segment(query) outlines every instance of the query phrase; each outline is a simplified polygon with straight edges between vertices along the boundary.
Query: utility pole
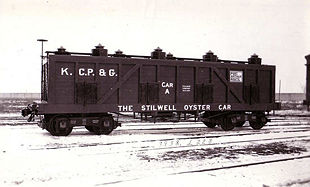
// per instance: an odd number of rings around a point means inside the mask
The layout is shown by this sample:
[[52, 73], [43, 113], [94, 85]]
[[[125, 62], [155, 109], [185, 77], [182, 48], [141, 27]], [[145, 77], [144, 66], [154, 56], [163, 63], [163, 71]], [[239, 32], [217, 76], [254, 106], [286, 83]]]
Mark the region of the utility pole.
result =
[[37, 39], [37, 41], [41, 42], [41, 101], [43, 98], [44, 89], [43, 91], [44, 87], [43, 86], [44, 81], [43, 78], [44, 75], [43, 74], [43, 63], [44, 57], [43, 52], [44, 54], [43, 50], [43, 46], [44, 44], [42, 43], [49, 41], [45, 39]]
[[306, 66], [306, 98], [303, 102], [303, 104], [307, 106], [307, 110], [309, 111], [310, 110], [309, 105], [310, 107], [310, 55], [309, 55], [305, 56], [305, 57], [307, 61]]
[[281, 80], [279, 80], [279, 94], [278, 92], [279, 96], [279, 100], [281, 103]]

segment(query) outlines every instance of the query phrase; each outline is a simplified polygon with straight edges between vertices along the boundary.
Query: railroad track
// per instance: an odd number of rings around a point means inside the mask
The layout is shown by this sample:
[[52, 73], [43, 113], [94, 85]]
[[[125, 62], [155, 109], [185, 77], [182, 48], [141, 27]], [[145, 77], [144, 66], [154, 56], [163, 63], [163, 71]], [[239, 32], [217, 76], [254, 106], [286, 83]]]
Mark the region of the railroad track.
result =
[[[144, 126], [150, 128], [138, 129], [126, 129], [127, 125], [124, 125], [124, 129], [116, 129], [113, 135], [124, 135], [123, 131], [127, 134], [144, 134], [144, 133], [156, 135], [157, 134], [173, 134], [175, 135], [180, 134], [185, 136], [173, 138], [155, 139], [150, 139], [138, 141], [123, 141], [104, 143], [100, 143], [96, 142], [79, 144], [71, 145], [73, 144], [66, 144], [50, 147], [42, 144], [43, 148], [33, 148], [38, 150], [43, 149], [60, 149], [80, 147], [106, 146], [111, 145], [131, 144], [155, 142], [163, 142], [177, 140], [190, 140], [201, 139], [214, 138], [225, 137], [240, 136], [251, 135], [270, 134], [275, 133], [273, 134], [296, 132], [305, 132], [310, 131], [310, 126], [307, 126], [308, 122], [305, 123], [297, 123], [293, 125], [290, 123], [285, 123], [281, 124], [273, 123], [258, 131], [255, 131], [251, 129], [244, 129], [249, 127], [245, 127], [239, 128], [229, 132], [221, 131], [214, 129], [210, 129], [202, 125], [201, 127], [193, 127], [193, 125], [189, 123], [182, 127], [178, 127], [178, 124], [172, 127], [166, 128], [160, 128], [160, 126], [165, 126], [165, 124], [156, 125], [152, 124], [144, 124]], [[71, 136], [78, 136], [80, 135], [85, 136], [89, 135], [94, 136], [94, 135], [88, 133], [88, 131], [83, 129], [85, 127], [77, 127]], [[27, 125], [22, 128], [38, 128], [37, 126]], [[11, 128], [16, 128], [15, 126]]]
[[[255, 162], [250, 162], [242, 164], [234, 164], [225, 166], [217, 167], [210, 167], [202, 169], [193, 170], [174, 172], [166, 173], [166, 175], [171, 176], [186, 174], [197, 173], [208, 172], [224, 170], [234, 169], [246, 167], [256, 166], [261, 165], [265, 165], [275, 163], [285, 162], [289, 161], [305, 159], [309, 159], [310, 157], [309, 153], [308, 155], [296, 156], [286, 158], [276, 159], [272, 159], [263, 161]], [[129, 178], [122, 180], [118, 180], [106, 182], [94, 185], [97, 186], [108, 185], [115, 184], [119, 184], [132, 181], [137, 181], [143, 179], [143, 177], [131, 177], [133, 178]], [[308, 180], [307, 180], [303, 182], [309, 183], [310, 181]]]
[[219, 167], [210, 168], [195, 170], [185, 171], [174, 173], [168, 174], [170, 175], [183, 174], [190, 173], [205, 172], [219, 170], [229, 169], [236, 168], [251, 166], [258, 165], [273, 163], [278, 162], [283, 162], [292, 160], [296, 160], [301, 159], [310, 158], [310, 155], [305, 155], [301, 156], [296, 156], [287, 158], [277, 159], [268, 160], [264, 161], [256, 162], [252, 162], [243, 164], [239, 164], [227, 166]]
[[[162, 125], [147, 124], [143, 124], [152, 128], [147, 129], [123, 129], [115, 130], [114, 135], [124, 135], [124, 130], [128, 134], [134, 133], [138, 132], [137, 135], [145, 133], [154, 135], [159, 134], [172, 134], [177, 136], [173, 138], [169, 138], [149, 139], [139, 141], [135, 140], [129, 141], [120, 141], [104, 143], [100, 142], [96, 138], [93, 142], [87, 143], [83, 142], [79, 143], [69, 144], [59, 144], [56, 140], [54, 145], [50, 146], [51, 145], [39, 145], [35, 148], [36, 144], [31, 146], [34, 147], [28, 150], [64, 149], [81, 148], [89, 147], [112, 146], [116, 145], [119, 146], [127, 145], [125, 146], [136, 147], [132, 150], [137, 151], [149, 151], [154, 149], [137, 149], [138, 145], [146, 144], [146, 146], [157, 146], [154, 150], [169, 149], [174, 149], [179, 147], [158, 147], [158, 145], [154, 145], [155, 144], [160, 142], [163, 145], [168, 143], [165, 142], [190, 141], [207, 141], [211, 139], [219, 138], [232, 137], [251, 136], [268, 134], [293, 133], [304, 133], [310, 131], [310, 126], [304, 125], [308, 123], [299, 123], [292, 125], [290, 123], [278, 124], [273, 124], [267, 125], [265, 129], [262, 129], [258, 131], [243, 129], [248, 127], [240, 128], [240, 131], [235, 131], [237, 130], [227, 132], [223, 131], [219, 131], [211, 129], [208, 131], [204, 130], [210, 128], [204, 127], [191, 127], [190, 123], [187, 124], [187, 127], [177, 127], [178, 125], [174, 127], [166, 128], [159, 128], [154, 126], [160, 126]], [[86, 134], [81, 134], [81, 131], [74, 131], [71, 136], [78, 135], [88, 135]], [[29, 126], [24, 126], [24, 128], [39, 128], [31, 125]], [[78, 130], [84, 130], [84, 127], [79, 127]], [[183, 135], [178, 137], [177, 133]], [[291, 139], [294, 137], [289, 137], [287, 138]], [[260, 141], [259, 140], [250, 140], [253, 141]], [[245, 141], [239, 141], [240, 143]], [[153, 145], [147, 145], [152, 143]], [[284, 137], [283, 139], [288, 137]]]
[[[300, 140], [298, 141], [306, 140], [310, 140], [310, 135], [303, 132], [309, 132], [309, 130], [305, 131], [298, 131], [303, 133], [297, 136], [295, 135], [273, 138], [275, 137], [257, 138], [251, 138], [246, 140], [224, 141], [215, 141], [215, 139], [225, 137], [234, 136], [236, 135], [218, 135], [214, 136], [190, 137], [173, 138], [163, 139], [149, 140], [137, 141], [123, 142], [101, 143], [95, 143], [75, 145], [70, 145], [46, 147], [32, 148], [28, 150], [44, 150], [48, 149], [52, 150], [59, 149], [87, 148], [95, 147], [99, 152], [95, 154], [110, 154], [127, 153], [138, 152], [157, 151], [161, 150], [163, 151], [167, 150], [182, 149], [191, 149], [199, 147], [212, 146], [226, 146], [235, 144], [256, 143], [267, 141], [273, 141]], [[239, 136], [253, 136], [253, 134], [247, 133]], [[97, 148], [102, 146], [105, 148], [101, 150]]]
[[[309, 122], [310, 120], [310, 115], [286, 115], [288, 116], [282, 115], [273, 115], [275, 116], [271, 116], [268, 118], [274, 121], [278, 122], [280, 121], [284, 123], [285, 122], [291, 122], [296, 123], [296, 119], [297, 120], [301, 122]], [[9, 116], [0, 116], [0, 124], [3, 125], [11, 125], [15, 126], [20, 125], [24, 125], [26, 122], [26, 118], [24, 118], [20, 116], [11, 116], [7, 115]], [[145, 120], [141, 121], [140, 119], [136, 118], [135, 119], [129, 118], [131, 116], [125, 115], [121, 115], [123, 116], [119, 118], [121, 123], [127, 123], [129, 122], [132, 123], [128, 126], [148, 126], [154, 122], [151, 120]], [[186, 120], [180, 120], [180, 122], [184, 123], [190, 123], [197, 122], [192, 118], [190, 118]], [[167, 121], [165, 122], [172, 123], [179, 123], [176, 121]], [[31, 122], [27, 124], [35, 124], [38, 122]], [[126, 116], [128, 119], [132, 119], [130, 121], [126, 120]], [[160, 121], [156, 121], [159, 122], [160, 124]]]
[[226, 146], [236, 144], [253, 143], [257, 143], [267, 141], [276, 141], [285, 140], [281, 142], [284, 142], [289, 139], [298, 141], [297, 140], [301, 141], [306, 140], [304, 141], [310, 140], [310, 136], [308, 135], [304, 135], [306, 136], [297, 136], [278, 138], [274, 138], [258, 139], [244, 140], [227, 142], [213, 143], [203, 143], [195, 145], [194, 145], [191, 143], [187, 145], [183, 146], [178, 145], [176, 146], [166, 146], [164, 147], [150, 148], [134, 149], [125, 151], [105, 152], [101, 152], [96, 154], [96, 155], [111, 154], [126, 153], [141, 152], [167, 150], [171, 151], [172, 150], [180, 149], [184, 150], [184, 148], [191, 148], [189, 149], [197, 148], [201, 148], [207, 146]]
[[[131, 134], [135, 132], [138, 134], [145, 134], [143, 133], [152, 134], [187, 134], [183, 137], [176, 137], [179, 139], [191, 139], [208, 138], [212, 138], [230, 136], [256, 135], [263, 134], [277, 133], [298, 132], [310, 131], [310, 127], [302, 124], [291, 125], [287, 124], [282, 125], [269, 125], [259, 131], [253, 130], [249, 127], [245, 127], [237, 128], [232, 131], [226, 131], [218, 130], [217, 128], [213, 129], [206, 127], [193, 127], [189, 124], [188, 127], [172, 127], [166, 128], [168, 127], [162, 128], [154, 127], [153, 125], [148, 129], [116, 129], [113, 135], [124, 135], [123, 131], [127, 132], [124, 134]], [[166, 139], [156, 139], [137, 141], [131, 141], [117, 142], [105, 144], [101, 144], [99, 145], [118, 144], [124, 144], [142, 142], [148, 142], [161, 141], [172, 140], [172, 138]], [[90, 133], [83, 127], [77, 127], [75, 132], [73, 132], [71, 136], [85, 135], [86, 136], [95, 136]], [[36, 129], [36, 126], [24, 126], [27, 128]], [[203, 133], [206, 135], [198, 135], [193, 133]], [[282, 126], [289, 126], [289, 128], [282, 128]], [[189, 135], [196, 135], [193, 137], [189, 137]], [[273, 128], [267, 128], [271, 126]], [[173, 130], [171, 131], [168, 130]]]
[[[140, 124], [129, 122], [131, 123], [125, 123], [125, 125], [122, 125], [126, 128], [119, 128], [114, 131], [127, 130], [148, 130], [144, 128], [147, 127], [153, 127], [149, 130], [153, 129], [156, 130], [179, 129], [183, 127], [186, 128], [190, 127], [194, 127], [194, 125], [199, 125], [199, 128], [208, 128], [205, 126], [200, 122], [182, 122], [182, 125], [178, 125], [181, 123], [175, 122], [164, 122], [153, 124], [155, 123], [140, 123]], [[290, 119], [288, 120], [280, 120], [276, 122], [269, 122], [263, 129], [267, 127], [278, 126], [278, 127], [283, 126], [304, 125], [310, 124], [310, 119], [301, 119], [303, 120], [297, 119]], [[17, 124], [15, 120], [1, 120], [1, 117], [0, 120], [0, 125], [3, 126], [7, 125], [8, 126], [23, 126], [28, 128], [33, 125], [33, 128], [37, 128], [37, 122], [31, 122], [26, 125], [24, 120], [17, 120]], [[166, 128], [162, 127], [166, 125], [170, 125], [168, 126], [175, 125], [172, 127]], [[84, 129], [84, 127], [75, 127], [75, 129]], [[136, 127], [138, 128], [133, 128]]]

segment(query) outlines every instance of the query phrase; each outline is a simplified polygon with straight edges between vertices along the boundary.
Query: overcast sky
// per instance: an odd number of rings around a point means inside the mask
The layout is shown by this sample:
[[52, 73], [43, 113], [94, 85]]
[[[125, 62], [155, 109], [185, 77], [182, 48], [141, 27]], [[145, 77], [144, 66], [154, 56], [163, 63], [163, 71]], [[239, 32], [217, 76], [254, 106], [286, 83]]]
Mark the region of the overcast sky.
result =
[[45, 45], [45, 50], [54, 50], [63, 45], [68, 51], [83, 52], [90, 52], [93, 47], [99, 43], [107, 47], [111, 54], [119, 48], [127, 54], [149, 55], [152, 50], [159, 46], [166, 52], [170, 52], [179, 57], [186, 57], [201, 58], [204, 53], [211, 50], [222, 59], [245, 60], [254, 53], [258, 54], [263, 60], [263, 64], [277, 65], [277, 83], [281, 80], [281, 92], [304, 92], [306, 71], [304, 55], [310, 54], [310, 0], [182, 0], [76, 0], [72, 1], [66, 0], [0, 0], [0, 92], [40, 92], [40, 45], [36, 40], [41, 37], [50, 40]]

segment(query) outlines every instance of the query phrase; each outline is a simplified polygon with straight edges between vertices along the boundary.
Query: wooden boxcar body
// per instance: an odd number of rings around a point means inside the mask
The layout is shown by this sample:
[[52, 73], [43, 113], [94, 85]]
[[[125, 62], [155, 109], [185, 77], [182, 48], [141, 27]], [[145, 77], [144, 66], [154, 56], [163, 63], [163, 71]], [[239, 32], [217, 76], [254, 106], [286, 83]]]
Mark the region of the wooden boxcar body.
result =
[[[166, 56], [162, 51], [157, 49], [158, 55], [154, 52], [149, 56], [142, 56], [124, 55], [120, 53], [112, 55], [96, 53], [95, 48], [91, 54], [73, 53], [63, 51], [53, 52], [48, 52], [47, 61], [43, 66], [42, 87], [42, 102], [36, 106], [36, 115], [44, 115], [41, 126], [49, 131], [54, 135], [66, 135], [71, 132], [73, 126], [86, 126], [88, 130], [97, 134], [109, 134], [118, 124], [109, 113], [132, 112], [155, 117], [161, 114], [184, 113], [196, 114], [209, 128], [219, 124], [225, 130], [230, 130], [236, 126], [241, 126], [247, 120], [257, 125], [257, 118], [263, 120], [263, 125], [267, 123], [264, 113], [279, 108], [275, 101], [275, 66], [265, 65], [258, 63], [251, 63], [251, 57], [248, 62], [220, 60], [214, 57], [213, 53], [208, 53], [210, 58], [198, 59], [175, 58], [170, 54]], [[109, 129], [109, 130], [100, 129], [100, 125]], [[62, 128], [68, 129], [61, 132]], [[255, 129], [263, 127], [259, 125]]]

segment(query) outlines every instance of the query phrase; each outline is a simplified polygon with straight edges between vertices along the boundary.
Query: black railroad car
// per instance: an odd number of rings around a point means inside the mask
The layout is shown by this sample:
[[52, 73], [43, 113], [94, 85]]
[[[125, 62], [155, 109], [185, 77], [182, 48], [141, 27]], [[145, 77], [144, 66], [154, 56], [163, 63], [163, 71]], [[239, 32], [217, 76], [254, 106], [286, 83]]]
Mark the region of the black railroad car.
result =
[[47, 61], [43, 64], [42, 78], [41, 103], [29, 105], [27, 109], [23, 109], [23, 116], [31, 114], [30, 120], [36, 115], [44, 116], [39, 126], [49, 131], [52, 135], [66, 135], [70, 134], [74, 126], [85, 126], [88, 130], [97, 134], [110, 134], [119, 124], [110, 113], [134, 112], [144, 116], [150, 115], [154, 117], [164, 114], [193, 114], [207, 126], [213, 129], [217, 124], [224, 130], [231, 130], [236, 126], [240, 127], [248, 120], [252, 129], [260, 129], [268, 122], [265, 113], [280, 107], [275, 101], [275, 66], [261, 65], [261, 58], [254, 54], [246, 61], [221, 60], [210, 51], [204, 55], [202, 59], [186, 58], [178, 58], [164, 52], [159, 48], [155, 49], [150, 56], [126, 55], [119, 50], [110, 55], [103, 46], [99, 45], [89, 53], [80, 53], [68, 52], [62, 47], [55, 51], [47, 51]]

